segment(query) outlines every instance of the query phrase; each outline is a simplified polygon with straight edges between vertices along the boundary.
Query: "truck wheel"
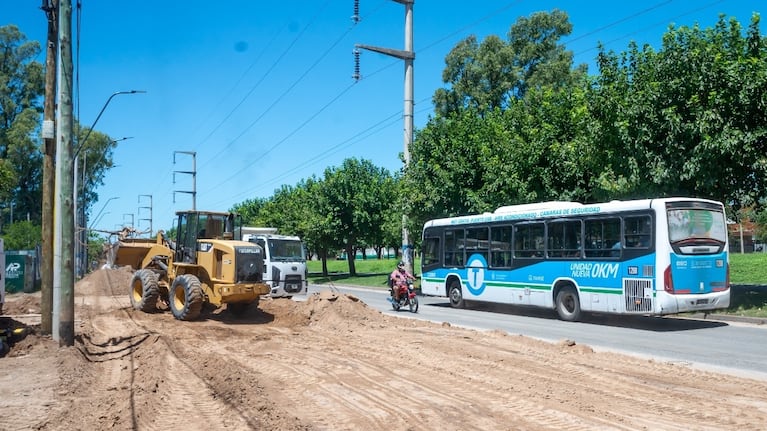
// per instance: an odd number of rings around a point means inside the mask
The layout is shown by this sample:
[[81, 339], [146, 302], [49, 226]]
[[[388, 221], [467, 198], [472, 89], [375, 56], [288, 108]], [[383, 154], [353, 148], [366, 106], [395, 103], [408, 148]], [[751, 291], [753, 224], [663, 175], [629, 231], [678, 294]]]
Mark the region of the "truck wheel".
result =
[[196, 319], [201, 313], [203, 302], [203, 294], [201, 284], [198, 278], [191, 274], [184, 274], [175, 278], [169, 292], [169, 307], [174, 317], [179, 320], [188, 321]]
[[578, 321], [581, 315], [581, 311], [578, 293], [574, 287], [570, 286], [565, 286], [557, 293], [556, 300], [556, 310], [559, 317], [565, 321]]
[[157, 275], [151, 270], [142, 269], [135, 272], [131, 282], [131, 293], [130, 297], [131, 303], [134, 309], [149, 313], [157, 310], [156, 304], [159, 297], [159, 291]]
[[450, 304], [453, 308], [465, 308], [465, 301], [463, 300], [461, 286], [457, 280], [453, 280], [449, 287], [448, 293]]

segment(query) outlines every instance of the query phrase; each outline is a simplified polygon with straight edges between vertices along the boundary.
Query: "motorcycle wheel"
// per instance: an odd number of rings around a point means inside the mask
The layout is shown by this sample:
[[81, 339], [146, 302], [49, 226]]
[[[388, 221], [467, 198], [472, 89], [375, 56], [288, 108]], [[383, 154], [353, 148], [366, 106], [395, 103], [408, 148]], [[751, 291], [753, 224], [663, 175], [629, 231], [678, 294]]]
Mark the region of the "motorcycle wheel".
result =
[[399, 311], [400, 307], [400, 305], [399, 301], [395, 301], [392, 297], [391, 300], [392, 307], [395, 311]]
[[414, 296], [414, 297], [409, 300], [409, 308], [410, 312], [415, 313], [417, 312], [419, 307], [419, 303], [418, 298]]

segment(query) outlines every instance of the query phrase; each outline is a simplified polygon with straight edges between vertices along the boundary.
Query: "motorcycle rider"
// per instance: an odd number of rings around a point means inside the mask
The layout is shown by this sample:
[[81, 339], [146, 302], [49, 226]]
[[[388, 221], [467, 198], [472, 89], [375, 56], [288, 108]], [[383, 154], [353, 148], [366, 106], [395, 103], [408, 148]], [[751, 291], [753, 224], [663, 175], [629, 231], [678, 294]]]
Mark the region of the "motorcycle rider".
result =
[[399, 261], [395, 270], [393, 270], [389, 277], [390, 284], [394, 301], [399, 301], [399, 292], [401, 286], [407, 286], [407, 280], [415, 280], [415, 277], [406, 270], [404, 261]]

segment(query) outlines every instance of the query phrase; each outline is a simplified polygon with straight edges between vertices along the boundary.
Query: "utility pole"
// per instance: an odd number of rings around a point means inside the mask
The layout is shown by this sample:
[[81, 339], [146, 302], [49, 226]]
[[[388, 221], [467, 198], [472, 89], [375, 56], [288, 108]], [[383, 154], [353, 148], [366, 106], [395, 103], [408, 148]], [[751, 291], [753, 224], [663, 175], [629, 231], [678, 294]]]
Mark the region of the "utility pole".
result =
[[141, 197], [149, 197], [149, 206], [138, 206], [138, 213], [139, 217], [141, 216], [141, 209], [149, 209], [149, 217], [147, 218], [139, 218], [139, 224], [141, 220], [149, 221], [149, 238], [151, 238], [153, 233], [152, 220], [153, 205], [152, 202], [152, 194], [144, 194], [138, 196], [138, 203], [141, 204]]
[[54, 210], [54, 257], [59, 263], [58, 271], [54, 267], [54, 316], [59, 305], [58, 319], [53, 319], [54, 328], [52, 332], [53, 338], [59, 341], [60, 346], [74, 346], [74, 270], [73, 259], [74, 249], [73, 176], [73, 104], [72, 100], [73, 90], [72, 19], [72, 0], [59, 0], [59, 17], [58, 40], [60, 65], [58, 73], [58, 95], [59, 99], [57, 129], [56, 170], [56, 190]]
[[187, 154], [192, 156], [192, 171], [174, 171], [173, 180], [174, 185], [175, 183], [175, 173], [190, 174], [192, 177], [192, 190], [190, 191], [174, 190], [173, 203], [175, 203], [175, 193], [186, 193], [192, 195], [192, 211], [196, 210], [196, 152], [192, 151], [174, 151], [174, 159], [173, 163], [176, 164], [176, 154], [180, 153], [183, 154]]
[[[392, 0], [405, 6], [405, 46], [403, 51], [360, 44], [356, 44], [354, 52], [355, 62], [355, 70], [353, 78], [357, 80], [361, 78], [359, 71], [359, 52], [360, 48], [402, 59], [405, 64], [404, 91], [404, 158], [405, 168], [410, 164], [410, 147], [412, 143], [413, 135], [414, 89], [413, 66], [415, 55], [413, 48], [413, 8], [414, 0]], [[408, 271], [413, 274], [413, 250], [407, 225], [408, 219], [407, 214], [402, 215], [402, 245], [403, 261]], [[352, 20], [359, 23], [359, 13], [358, 0], [355, 0], [354, 13]]]
[[55, 129], [56, 95], [57, 53], [58, 25], [57, 20], [58, 0], [43, 0], [41, 8], [46, 14], [48, 25], [46, 47], [46, 66], [44, 108], [44, 118], [42, 132], [44, 148], [42, 197], [41, 286], [41, 333], [45, 335], [51, 334], [52, 328], [53, 276], [53, 210], [55, 181], [54, 164], [56, 150]]

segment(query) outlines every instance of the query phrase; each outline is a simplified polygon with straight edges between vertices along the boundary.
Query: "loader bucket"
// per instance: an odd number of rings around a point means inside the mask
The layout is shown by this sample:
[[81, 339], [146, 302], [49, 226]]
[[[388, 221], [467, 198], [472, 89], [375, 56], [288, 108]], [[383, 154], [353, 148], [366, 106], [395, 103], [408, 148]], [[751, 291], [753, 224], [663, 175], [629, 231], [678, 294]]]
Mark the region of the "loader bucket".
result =
[[117, 248], [114, 261], [114, 265], [119, 266], [130, 266], [134, 269], [141, 269], [143, 266], [143, 262], [149, 252], [157, 243], [153, 240], [146, 240], [132, 239], [134, 240], [121, 241], [117, 244]]

